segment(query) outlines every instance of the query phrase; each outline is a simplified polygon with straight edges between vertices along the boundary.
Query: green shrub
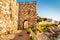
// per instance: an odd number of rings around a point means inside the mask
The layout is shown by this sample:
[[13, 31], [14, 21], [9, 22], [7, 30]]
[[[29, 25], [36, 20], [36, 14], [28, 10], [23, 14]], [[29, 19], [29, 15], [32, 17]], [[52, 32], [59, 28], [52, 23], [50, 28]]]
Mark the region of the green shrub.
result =
[[43, 18], [37, 18], [37, 22], [42, 22], [43, 20]]
[[36, 28], [40, 31], [42, 32], [48, 29], [47, 28], [47, 27], [51, 27], [53, 25], [51, 24], [38, 24]]

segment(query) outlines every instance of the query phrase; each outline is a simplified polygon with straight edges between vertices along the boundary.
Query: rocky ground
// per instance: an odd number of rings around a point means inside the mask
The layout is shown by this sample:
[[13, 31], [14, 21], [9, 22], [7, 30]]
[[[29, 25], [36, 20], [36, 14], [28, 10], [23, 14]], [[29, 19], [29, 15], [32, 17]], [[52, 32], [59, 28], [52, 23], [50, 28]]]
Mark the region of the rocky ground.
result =
[[60, 32], [59, 28], [52, 27], [48, 28], [50, 29], [50, 32], [45, 31], [47, 32], [42, 32], [42, 33], [38, 35], [38, 40], [55, 40], [56, 39], [59, 34], [60, 36]]
[[28, 35], [26, 30], [20, 30], [15, 33], [17, 34], [13, 34], [3, 35], [0, 36], [0, 40], [30, 40], [29, 33]]
[[22, 30], [22, 32], [16, 34], [14, 38], [14, 39], [11, 40], [30, 40], [29, 33], [28, 35], [26, 30]]
[[[30, 34], [28, 34], [26, 30], [17, 30], [19, 31], [15, 31], [17, 32], [15, 33], [5, 35], [1, 34], [3, 35], [0, 35], [0, 40], [30, 40]], [[56, 35], [58, 31], [56, 33], [56, 29], [52, 27], [51, 26], [51, 30], [50, 28], [51, 32], [45, 32], [39, 33], [37, 37], [38, 39], [39, 40], [56, 40], [54, 38]], [[53, 31], [53, 32], [52, 33], [52, 31]]]

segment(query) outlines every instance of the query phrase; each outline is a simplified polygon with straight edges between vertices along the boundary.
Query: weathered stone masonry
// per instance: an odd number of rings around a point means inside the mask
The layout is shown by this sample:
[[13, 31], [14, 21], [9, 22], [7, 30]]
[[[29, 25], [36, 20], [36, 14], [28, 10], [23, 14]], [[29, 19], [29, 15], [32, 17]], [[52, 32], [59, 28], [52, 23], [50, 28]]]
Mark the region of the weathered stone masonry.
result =
[[37, 18], [36, 9], [36, 2], [28, 3], [30, 2], [24, 2], [26, 3], [20, 2], [19, 4], [20, 8], [19, 6], [20, 18], [20, 26], [23, 28], [25, 28], [24, 23], [25, 21], [29, 22], [25, 24], [29, 24], [25, 27], [33, 25], [35, 26], [37, 22]]
[[[14, 31], [18, 29], [19, 28], [18, 25], [18, 21], [21, 28], [27, 28], [29, 26], [34, 25], [35, 26], [37, 22], [36, 8], [36, 2], [32, 2], [32, 3], [27, 2], [23, 3], [24, 2], [17, 3], [16, 0], [0, 0], [0, 33], [4, 32], [2, 33], [9, 31]], [[19, 18], [19, 22], [18, 20]], [[19, 12], [18, 13], [18, 11], [19, 11]], [[18, 17], [18, 15], [19, 15], [19, 16]]]
[[0, 33], [3, 32], [9, 31], [13, 31], [17, 30], [17, 29], [18, 25], [17, 27], [18, 23], [18, 2], [17, 4], [16, 0], [0, 0]]

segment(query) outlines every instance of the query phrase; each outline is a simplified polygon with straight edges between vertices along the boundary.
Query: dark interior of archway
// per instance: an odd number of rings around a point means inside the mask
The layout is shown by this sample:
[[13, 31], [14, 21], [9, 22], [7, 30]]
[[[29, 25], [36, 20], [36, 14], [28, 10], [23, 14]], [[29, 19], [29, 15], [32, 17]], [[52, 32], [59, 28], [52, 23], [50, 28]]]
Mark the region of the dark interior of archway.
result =
[[22, 29], [24, 29], [24, 22], [28, 21], [26, 20], [24, 20], [23, 24]]

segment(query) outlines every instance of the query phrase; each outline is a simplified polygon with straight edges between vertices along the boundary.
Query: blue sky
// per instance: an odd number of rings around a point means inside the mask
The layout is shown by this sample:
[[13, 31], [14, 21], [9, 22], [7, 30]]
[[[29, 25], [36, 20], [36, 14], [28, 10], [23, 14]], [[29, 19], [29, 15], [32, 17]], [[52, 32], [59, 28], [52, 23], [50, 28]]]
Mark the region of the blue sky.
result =
[[19, 2], [27, 2], [28, 1], [29, 2], [36, 1], [37, 3], [36, 7], [38, 15], [45, 18], [49, 18], [60, 21], [60, 0], [16, 0]]

